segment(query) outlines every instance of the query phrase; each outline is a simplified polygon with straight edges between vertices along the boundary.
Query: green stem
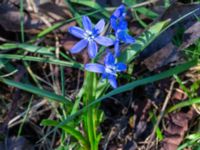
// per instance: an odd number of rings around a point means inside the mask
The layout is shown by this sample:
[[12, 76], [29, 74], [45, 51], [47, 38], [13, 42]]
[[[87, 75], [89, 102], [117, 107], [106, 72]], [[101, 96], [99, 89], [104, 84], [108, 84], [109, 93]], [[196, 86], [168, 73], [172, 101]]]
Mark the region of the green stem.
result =
[[[87, 110], [87, 111], [85, 115], [84, 116], [85, 130], [87, 133], [90, 144], [90, 148], [93, 150], [97, 150], [98, 148], [98, 144], [95, 144], [97, 139], [96, 126], [96, 110], [96, 106], [94, 106]], [[90, 72], [86, 72], [86, 77], [85, 90], [86, 88], [85, 92], [84, 105], [86, 106], [92, 102], [95, 98], [96, 84], [96, 76], [95, 74]]]

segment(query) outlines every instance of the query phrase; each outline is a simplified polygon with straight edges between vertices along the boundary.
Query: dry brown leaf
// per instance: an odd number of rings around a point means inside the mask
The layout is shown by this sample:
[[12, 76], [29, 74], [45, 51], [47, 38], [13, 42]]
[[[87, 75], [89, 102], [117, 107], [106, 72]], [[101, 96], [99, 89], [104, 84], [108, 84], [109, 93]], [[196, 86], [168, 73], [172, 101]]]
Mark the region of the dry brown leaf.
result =
[[[143, 61], [143, 62], [150, 71], [154, 71], [153, 70], [162, 66], [166, 64], [171, 60], [176, 60], [178, 56], [177, 55], [177, 48], [171, 43], [168, 44], [159, 50], [149, 57]], [[172, 57], [173, 55], [173, 59]]]
[[169, 118], [169, 122], [167, 127], [164, 131], [165, 134], [164, 139], [161, 143], [160, 148], [160, 150], [176, 150], [177, 148], [183, 140], [185, 134], [188, 129], [190, 121], [196, 116], [195, 110], [191, 108], [187, 113], [182, 112], [178, 112], [170, 115]]

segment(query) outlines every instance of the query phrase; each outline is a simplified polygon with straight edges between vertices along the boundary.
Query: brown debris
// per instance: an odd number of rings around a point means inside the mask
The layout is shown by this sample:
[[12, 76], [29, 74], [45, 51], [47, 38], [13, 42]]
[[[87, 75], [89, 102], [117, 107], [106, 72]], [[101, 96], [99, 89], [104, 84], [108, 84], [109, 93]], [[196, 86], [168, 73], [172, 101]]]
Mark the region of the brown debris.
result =
[[[175, 46], [171, 43], [168, 44], [159, 50], [151, 56], [144, 60], [143, 62], [150, 71], [152, 71], [168, 63], [169, 63], [169, 61], [173, 59], [173, 60], [176, 60], [177, 58], [177, 54], [176, 50], [177, 51]], [[173, 55], [173, 58], [172, 57]]]
[[162, 141], [160, 146], [160, 150], [176, 150], [179, 145], [180, 145], [184, 138], [184, 136], [188, 129], [190, 124], [190, 121], [197, 115], [192, 107], [187, 113], [181, 112], [174, 113], [169, 116], [168, 126], [167, 129], [164, 130], [165, 136], [164, 140]]
[[[25, 2], [24, 7], [24, 28], [25, 32], [27, 32], [31, 34], [35, 34], [46, 28], [47, 26], [46, 22], [53, 24], [58, 22], [63, 21], [72, 17], [72, 15], [68, 10], [68, 9], [65, 4], [64, 6], [64, 1], [60, 1], [60, 2], [56, 4], [52, 2], [43, 3], [39, 5], [33, 3], [33, 6], [28, 3], [26, 4]], [[1, 4], [0, 5], [0, 26], [2, 26], [6, 31], [19, 32], [20, 32], [20, 21], [21, 19], [20, 12], [18, 4], [3, 3]], [[67, 28], [72, 25], [75, 25], [75, 22], [73, 22], [62, 26], [59, 30], [59, 31], [64, 32], [66, 32]]]

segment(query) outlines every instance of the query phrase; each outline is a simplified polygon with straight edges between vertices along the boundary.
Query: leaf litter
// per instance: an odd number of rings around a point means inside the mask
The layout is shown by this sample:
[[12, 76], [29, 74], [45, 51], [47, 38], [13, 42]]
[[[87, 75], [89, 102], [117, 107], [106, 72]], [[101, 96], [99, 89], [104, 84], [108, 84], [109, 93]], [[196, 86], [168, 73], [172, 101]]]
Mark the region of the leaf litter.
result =
[[[106, 115], [105, 121], [102, 123], [101, 128], [105, 137], [102, 142], [101, 149], [115, 150], [118, 149], [130, 150], [141, 149], [146, 149], [148, 144], [147, 143], [154, 126], [152, 119], [148, 112], [153, 111], [156, 116], [160, 113], [159, 111], [170, 87], [170, 83], [174, 80], [171, 78], [159, 82], [137, 88], [135, 90], [112, 97], [109, 101], [103, 103], [101, 107], [104, 111]], [[135, 65], [136, 71], [131, 75], [136, 78], [143, 76], [151, 75], [151, 73], [158, 73], [174, 64], [186, 59], [181, 55], [183, 49], [187, 48], [198, 40], [199, 40], [200, 34], [199, 23], [196, 18], [200, 14], [198, 11], [195, 16], [193, 15], [188, 17], [171, 27], [160, 35], [154, 42], [152, 42], [139, 57], [137, 62], [142, 62]], [[162, 122], [158, 127], [161, 128], [163, 136], [163, 140], [159, 142], [156, 138], [151, 149], [156, 149], [171, 150], [176, 149], [183, 141], [187, 133], [190, 129], [191, 123], [198, 116], [193, 107], [190, 107], [185, 110], [183, 109], [163, 117]], [[64, 3], [64, 1], [58, 1], [55, 3], [48, 1], [44, 1], [35, 5], [36, 9], [27, 3], [25, 9], [25, 34], [29, 37], [38, 33], [44, 29], [49, 25], [62, 21], [72, 17], [72, 15]], [[20, 18], [19, 7], [15, 7], [20, 4], [17, 0], [12, 3], [0, 4], [0, 26], [5, 30], [4, 34], [7, 32], [20, 32]], [[173, 21], [195, 9], [200, 7], [199, 4], [185, 4], [173, 3], [156, 22], [170, 18]], [[65, 34], [68, 27], [76, 24], [76, 22], [74, 21], [58, 29], [60, 41], [62, 51], [69, 50], [77, 40], [69, 35]], [[23, 150], [23, 147], [33, 149], [28, 138], [25, 135], [19, 138], [13, 137], [14, 132], [8, 135], [3, 131], [3, 136], [8, 136], [9, 145]], [[68, 92], [73, 97], [77, 87], [77, 72], [68, 68], [64, 70], [69, 73], [66, 77], [67, 87]], [[180, 87], [176, 86], [177, 87], [170, 98], [168, 105], [172, 105], [179, 101], [183, 101], [188, 98], [184, 91], [182, 91]], [[44, 79], [51, 84], [53, 79], [49, 79], [50, 73], [50, 69], [44, 65], [43, 67], [46, 71], [35, 68], [32, 70], [45, 78]], [[180, 45], [174, 44], [173, 40], [180, 27], [184, 27], [183, 37]], [[37, 115], [38, 119], [33, 121], [39, 128], [38, 122], [46, 115], [46, 117], [55, 117], [55, 113], [49, 109], [45, 115]], [[83, 59], [82, 62], [86, 63], [88, 60], [87, 55], [83, 53], [79, 55], [74, 59]], [[46, 40], [43, 42], [52, 45], [54, 44], [49, 37], [54, 37], [54, 35], [48, 35]], [[45, 23], [39, 15], [40, 13], [49, 21]], [[140, 27], [136, 27], [141, 30], [134, 33], [138, 34], [144, 30]], [[82, 83], [81, 79], [82, 73], [79, 74], [78, 81]], [[21, 101], [23, 99], [17, 96], [13, 96]], [[186, 74], [183, 74], [181, 79], [185, 79]], [[42, 109], [48, 106], [45, 102]], [[0, 143], [0, 147], [5, 146], [4, 143]], [[137, 68], [143, 68], [141, 73]], [[10, 130], [17, 128], [14, 125]], [[5, 36], [0, 33], [1, 38]], [[31, 128], [26, 125], [25, 124], [25, 128]], [[0, 125], [2, 130], [4, 125]], [[36, 104], [38, 99], [35, 99]], [[29, 64], [33, 66], [36, 64]], [[0, 92], [1, 96], [4, 94]], [[129, 24], [132, 26], [135, 24]], [[13, 102], [7, 102], [8, 104]], [[13, 64], [16, 65], [15, 61]]]

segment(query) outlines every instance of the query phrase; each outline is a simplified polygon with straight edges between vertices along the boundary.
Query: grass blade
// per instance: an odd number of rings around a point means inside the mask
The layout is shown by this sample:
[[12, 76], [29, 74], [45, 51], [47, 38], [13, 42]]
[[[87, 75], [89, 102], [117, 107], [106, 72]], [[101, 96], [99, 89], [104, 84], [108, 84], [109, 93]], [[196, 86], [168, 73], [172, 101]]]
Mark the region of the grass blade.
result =
[[9, 54], [0, 54], [0, 59], [3, 58], [1, 59], [21, 60], [29, 61], [40, 62], [53, 64], [62, 66], [75, 68], [83, 70], [84, 67], [82, 66], [84, 65], [77, 62], [69, 62], [56, 59], [52, 58], [44, 58], [40, 57], [28, 56], [21, 55]]
[[53, 47], [48, 47], [50, 48], [37, 46], [33, 45], [27, 44], [22, 43], [24, 44], [16, 43], [17, 44], [13, 43], [7, 43], [0, 45], [0, 50], [4, 50], [17, 49], [15, 48], [20, 49], [18, 48], [34, 53], [36, 53], [49, 55], [53, 55], [54, 54], [50, 51], [52, 51], [56, 49]]
[[62, 96], [57, 95], [52, 92], [46, 90], [40, 89], [36, 87], [29, 84], [22, 83], [7, 79], [0, 77], [0, 82], [1, 82], [8, 85], [9, 86], [15, 87], [28, 92], [35, 94], [39, 96], [45, 97], [49, 99], [49, 100], [53, 100], [54, 101], [63, 103], [69, 105], [71, 108], [72, 104], [72, 103], [70, 99], [68, 98], [66, 98]]
[[81, 0], [70, 0], [70, 2], [75, 3], [77, 4], [86, 6], [94, 9], [99, 10], [100, 9], [102, 14], [106, 17], [109, 18], [110, 16], [110, 14], [102, 7], [96, 2], [91, 0], [83, 0], [85, 1]]
[[200, 97], [195, 98], [191, 99], [190, 99], [179, 103], [167, 109], [166, 113], [170, 113], [178, 109], [185, 107], [190, 106], [194, 104], [200, 104]]
[[[59, 127], [64, 130], [64, 131], [72, 136], [77, 139], [80, 143], [82, 145], [86, 148], [89, 148], [89, 144], [88, 142], [79, 131], [75, 130], [74, 128], [67, 125], [63, 125]], [[58, 122], [53, 120], [45, 119], [46, 120], [42, 120], [41, 125], [48, 126], [56, 126], [60, 123]]]

